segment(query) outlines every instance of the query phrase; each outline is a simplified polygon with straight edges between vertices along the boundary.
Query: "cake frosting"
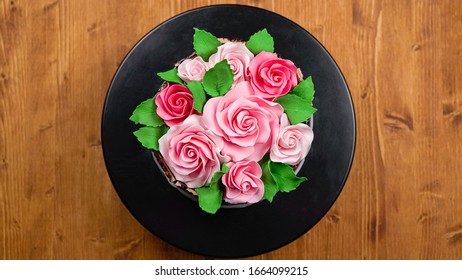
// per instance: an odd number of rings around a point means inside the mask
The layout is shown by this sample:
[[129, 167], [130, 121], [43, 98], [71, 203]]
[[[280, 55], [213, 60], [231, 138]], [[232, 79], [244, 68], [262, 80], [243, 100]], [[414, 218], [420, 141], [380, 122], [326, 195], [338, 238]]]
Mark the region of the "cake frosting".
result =
[[291, 191], [297, 188], [307, 178], [299, 177], [293, 171], [295, 167], [301, 164], [309, 152], [314, 135], [309, 123], [309, 118], [316, 110], [312, 105], [314, 90], [311, 77], [304, 80], [300, 69], [290, 60], [279, 57], [274, 51], [273, 39], [265, 29], [256, 33], [246, 42], [227, 39], [218, 39], [206, 31], [195, 29], [194, 40], [195, 53], [176, 64], [173, 69], [158, 74], [165, 82], [156, 95], [138, 106], [130, 119], [135, 122], [147, 126], [133, 133], [144, 146], [154, 151], [164, 171], [172, 184], [186, 189], [198, 197], [200, 208], [209, 213], [216, 213], [222, 202], [232, 204], [253, 204], [265, 199], [271, 202], [276, 193]]

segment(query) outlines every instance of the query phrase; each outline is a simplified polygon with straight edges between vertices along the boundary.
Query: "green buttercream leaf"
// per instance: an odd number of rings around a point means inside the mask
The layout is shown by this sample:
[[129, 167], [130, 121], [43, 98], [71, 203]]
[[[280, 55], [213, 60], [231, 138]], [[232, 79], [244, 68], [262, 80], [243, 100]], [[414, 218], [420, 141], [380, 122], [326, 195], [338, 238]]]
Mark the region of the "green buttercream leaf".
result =
[[308, 179], [304, 177], [298, 177], [290, 166], [284, 163], [270, 162], [269, 167], [273, 178], [277, 185], [279, 190], [283, 192], [289, 192], [296, 189], [301, 183]]
[[265, 160], [261, 162], [262, 174], [261, 179], [264, 184], [264, 198], [268, 200], [270, 202], [272, 202], [274, 197], [277, 193], [278, 191], [278, 187], [276, 182], [274, 179], [269, 166], [270, 162], [269, 160]]
[[173, 69], [163, 72], [157, 73], [158, 76], [164, 80], [168, 82], [184, 85], [184, 83], [178, 75], [178, 70], [177, 68], [173, 68]]
[[304, 80], [297, 85], [294, 89], [287, 94], [278, 98], [273, 101], [280, 104], [283, 108], [288, 117], [291, 124], [296, 124], [304, 122], [314, 114], [318, 110], [312, 106], [315, 91], [314, 86], [311, 75], [309, 77]]
[[309, 110], [312, 106], [307, 100], [302, 98], [299, 96], [292, 94], [287, 94], [280, 97], [273, 102], [279, 103], [283, 108], [288, 117], [291, 124], [297, 124], [306, 121], [312, 114], [312, 110]]
[[206, 96], [203, 87], [201, 83], [196, 81], [192, 81], [187, 83], [187, 88], [191, 91], [193, 98], [194, 103], [193, 104], [195, 110], [201, 113], [205, 104], [206, 100]]
[[215, 65], [215, 66], [207, 71], [203, 78], [203, 82], [202, 83], [206, 93], [213, 97], [225, 95], [230, 89], [234, 81], [234, 76], [232, 71], [227, 61], [228, 60], [223, 60]]
[[272, 36], [268, 33], [267, 29], [263, 29], [263, 30], [257, 32], [250, 37], [246, 44], [247, 48], [255, 55], [259, 54], [261, 51], [265, 51], [273, 53], [274, 51], [274, 40]]
[[223, 174], [229, 171], [230, 168], [228, 167], [227, 163], [223, 163], [221, 168], [221, 172], [223, 172]]
[[200, 208], [204, 211], [211, 214], [215, 214], [220, 207], [221, 207], [223, 194], [219, 184], [221, 178], [224, 173], [220, 171], [214, 174], [211, 180], [210, 185], [195, 189], [198, 195], [198, 199]]
[[315, 90], [314, 89], [314, 84], [311, 75], [297, 85], [289, 94], [294, 94], [304, 99], [309, 103], [312, 104], [314, 97]]
[[194, 49], [199, 56], [203, 58], [203, 60], [207, 62], [210, 56], [217, 51], [218, 46], [220, 46], [221, 42], [213, 35], [205, 30], [201, 30], [197, 28], [194, 28], [193, 45]]
[[155, 103], [153, 97], [144, 101], [137, 106], [129, 119], [137, 124], [140, 124], [153, 127], [158, 127], [164, 125], [164, 121], [158, 116], [156, 111], [157, 107]]
[[158, 140], [168, 131], [168, 127], [164, 125], [157, 127], [143, 127], [133, 133], [145, 148], [152, 149], [158, 151], [159, 147]]

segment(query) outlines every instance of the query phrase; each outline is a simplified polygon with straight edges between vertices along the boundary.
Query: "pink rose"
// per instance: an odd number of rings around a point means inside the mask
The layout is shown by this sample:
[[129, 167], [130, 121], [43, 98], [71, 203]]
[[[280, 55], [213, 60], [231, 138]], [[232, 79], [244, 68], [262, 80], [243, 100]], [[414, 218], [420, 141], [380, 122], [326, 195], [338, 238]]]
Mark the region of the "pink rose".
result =
[[296, 86], [298, 82], [297, 77], [297, 68], [292, 61], [278, 58], [276, 54], [263, 51], [252, 60], [249, 66], [250, 83], [255, 92], [256, 95], [271, 101], [286, 94]]
[[166, 134], [159, 139], [159, 150], [168, 166], [177, 180], [184, 182], [190, 188], [200, 187], [209, 184], [213, 174], [221, 169], [221, 163], [230, 159], [221, 156], [220, 151], [223, 146], [223, 141], [204, 127], [201, 116], [195, 115], [191, 115], [180, 125], [171, 127]]
[[228, 163], [229, 171], [222, 176], [222, 183], [224, 184], [225, 188], [223, 196], [224, 201], [232, 204], [245, 203], [256, 203], [262, 199], [264, 192], [264, 185], [261, 179], [262, 171], [258, 163], [254, 161], [241, 161], [236, 163], [232, 162]]
[[314, 136], [312, 129], [307, 124], [302, 124], [290, 125], [286, 114], [283, 114], [281, 118], [281, 126], [278, 134], [275, 138], [270, 153], [270, 157], [271, 161], [285, 163], [291, 165], [295, 165], [301, 162], [309, 152]]
[[238, 161], [245, 160], [258, 161], [268, 152], [272, 144], [273, 136], [274, 132], [279, 131], [279, 120], [283, 112], [282, 106], [276, 103], [267, 101], [262, 98], [255, 95], [254, 94], [248, 82], [241, 82], [224, 96], [216, 97], [211, 99], [205, 104], [203, 112], [205, 126], [224, 140], [223, 154], [230, 156], [232, 161]]
[[234, 81], [233, 86], [242, 81], [246, 79], [247, 70], [249, 66], [250, 62], [254, 57], [254, 56], [247, 48], [244, 43], [236, 42], [227, 42], [219, 47], [216, 53], [210, 56], [209, 61], [210, 67], [212, 67], [219, 62], [226, 59], [234, 75]]
[[178, 67], [178, 75], [182, 80], [186, 82], [197, 81], [202, 81], [202, 79], [208, 69], [208, 64], [205, 62], [203, 60], [200, 56], [198, 56], [192, 59], [185, 59]]
[[171, 85], [169, 84], [156, 95], [155, 102], [157, 106], [157, 113], [165, 122], [170, 127], [174, 125], [181, 124], [186, 118], [192, 114], [194, 110], [193, 103], [193, 98], [191, 93], [187, 87], [181, 85], [175, 84]]

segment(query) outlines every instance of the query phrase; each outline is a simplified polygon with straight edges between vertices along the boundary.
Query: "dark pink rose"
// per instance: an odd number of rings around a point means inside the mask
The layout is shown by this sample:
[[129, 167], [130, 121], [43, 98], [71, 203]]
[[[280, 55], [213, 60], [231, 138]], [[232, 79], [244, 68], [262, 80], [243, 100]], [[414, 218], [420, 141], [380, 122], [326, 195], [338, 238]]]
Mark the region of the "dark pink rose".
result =
[[209, 68], [207, 63], [203, 61], [203, 59], [199, 56], [196, 57], [192, 59], [185, 59], [178, 67], [178, 75], [182, 80], [186, 82], [197, 81], [202, 81], [203, 77], [208, 69]]
[[223, 146], [223, 140], [205, 128], [202, 120], [202, 116], [196, 115], [190, 115], [182, 124], [171, 127], [166, 134], [159, 139], [159, 150], [168, 166], [177, 180], [184, 182], [190, 188], [200, 187], [209, 184], [213, 174], [221, 169], [221, 164], [229, 160], [229, 158], [224, 157], [219, 153]]
[[279, 132], [275, 138], [270, 153], [270, 157], [271, 161], [285, 163], [291, 165], [295, 165], [301, 162], [307, 155], [309, 151], [314, 137], [312, 129], [307, 124], [302, 124], [290, 125], [286, 114], [283, 114], [281, 118], [281, 126]]
[[234, 81], [233, 86], [242, 81], [246, 80], [247, 73], [250, 62], [254, 57], [254, 55], [247, 48], [244, 43], [238, 42], [227, 42], [219, 47], [216, 53], [210, 56], [209, 61], [210, 67], [211, 69], [214, 65], [223, 60], [226, 59], [234, 75]]
[[232, 204], [245, 203], [256, 203], [262, 199], [264, 192], [264, 185], [261, 179], [262, 171], [258, 163], [254, 161], [241, 161], [236, 163], [232, 162], [227, 164], [230, 170], [222, 176], [222, 183], [224, 184], [225, 188], [223, 196], [224, 201]]
[[268, 152], [272, 144], [273, 139], [273, 135], [279, 131], [279, 121], [283, 111], [282, 106], [276, 103], [267, 101], [258, 96], [254, 95], [253, 91], [248, 82], [241, 82], [224, 96], [216, 97], [211, 99], [205, 104], [203, 112], [205, 126], [219, 136], [223, 138], [225, 144], [221, 153], [228, 156], [235, 162], [245, 160], [258, 161]]
[[297, 68], [292, 61], [278, 58], [276, 54], [263, 51], [251, 60], [249, 67], [250, 83], [255, 92], [255, 94], [270, 101], [272, 101], [277, 98], [286, 94], [294, 88], [298, 84], [297, 75]]
[[187, 87], [181, 85], [175, 84], [171, 85], [169, 84], [156, 95], [155, 102], [157, 106], [157, 113], [165, 122], [169, 126], [177, 125], [182, 123], [186, 118], [192, 114], [194, 110], [193, 103], [193, 98], [191, 93]]

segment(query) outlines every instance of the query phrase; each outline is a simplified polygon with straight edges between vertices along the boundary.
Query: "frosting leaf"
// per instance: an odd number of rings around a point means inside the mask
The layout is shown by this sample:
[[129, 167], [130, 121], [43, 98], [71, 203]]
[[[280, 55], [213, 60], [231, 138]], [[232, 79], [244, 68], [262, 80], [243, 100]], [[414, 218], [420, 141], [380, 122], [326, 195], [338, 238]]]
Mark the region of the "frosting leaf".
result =
[[268, 200], [270, 202], [272, 202], [275, 195], [277, 194], [278, 190], [278, 186], [271, 173], [270, 166], [270, 160], [267, 159], [261, 163], [262, 173], [261, 179], [264, 184], [264, 198]]
[[194, 28], [193, 45], [194, 49], [199, 56], [205, 61], [208, 61], [209, 57], [214, 53], [217, 52], [218, 46], [220, 46], [221, 42], [212, 34], [204, 30], [198, 29], [199, 28]]
[[312, 103], [314, 98], [314, 93], [315, 93], [313, 81], [311, 76], [310, 76], [304, 80], [297, 85], [294, 89], [287, 94], [278, 98], [274, 101], [280, 104], [284, 109], [292, 125], [293, 124], [297, 124], [306, 121], [310, 116], [318, 110], [313, 107]]
[[152, 97], [144, 101], [137, 106], [129, 119], [137, 124], [140, 124], [153, 127], [158, 127], [164, 125], [164, 121], [159, 117], [156, 111], [157, 107]]
[[289, 94], [294, 94], [306, 100], [307, 100], [308, 103], [312, 104], [314, 97], [315, 90], [314, 89], [314, 84], [311, 75], [297, 85]]
[[145, 148], [152, 149], [158, 151], [159, 149], [159, 145], [158, 140], [168, 131], [168, 127], [164, 125], [157, 127], [143, 127], [133, 133]]
[[282, 163], [274, 162], [270, 162], [270, 165], [269, 165], [271, 173], [278, 187], [281, 192], [289, 192], [296, 189], [301, 183], [308, 179], [305, 177], [298, 177], [295, 173], [293, 169], [289, 165]]
[[283, 96], [278, 98], [273, 102], [279, 103], [283, 107], [285, 112], [290, 120], [291, 124], [297, 124], [305, 121], [311, 116], [312, 112], [308, 108], [312, 106], [304, 99], [296, 95], [291, 94], [287, 94]]
[[211, 214], [215, 214], [221, 206], [223, 193], [219, 185], [220, 180], [224, 172], [220, 171], [214, 174], [211, 180], [210, 185], [195, 189], [198, 195], [198, 199], [200, 208], [204, 211]]
[[289, 192], [296, 189], [301, 183], [308, 179], [304, 177], [298, 177], [295, 173], [291, 166], [283, 163], [274, 162], [266, 158], [259, 163], [262, 169], [262, 175], [261, 179], [263, 182], [265, 187], [264, 198], [271, 202], [278, 191], [285, 192]]
[[255, 55], [259, 54], [261, 51], [265, 51], [273, 53], [274, 51], [274, 41], [273, 37], [269, 34], [266, 28], [264, 29], [259, 31], [252, 35], [249, 39], [246, 44], [247, 48]]
[[183, 85], [184, 83], [178, 75], [178, 69], [176, 68], [174, 68], [167, 71], [157, 73], [157, 75], [165, 81], [174, 83], [181, 84]]
[[201, 83], [196, 81], [192, 81], [187, 83], [187, 88], [191, 91], [193, 98], [193, 103], [194, 109], [200, 113], [202, 113], [202, 111], [206, 101], [206, 96], [203, 87]]
[[203, 82], [202, 83], [206, 93], [213, 97], [225, 95], [230, 89], [234, 81], [234, 76], [229, 64], [226, 59], [224, 59], [213, 67], [207, 71], [203, 78]]

